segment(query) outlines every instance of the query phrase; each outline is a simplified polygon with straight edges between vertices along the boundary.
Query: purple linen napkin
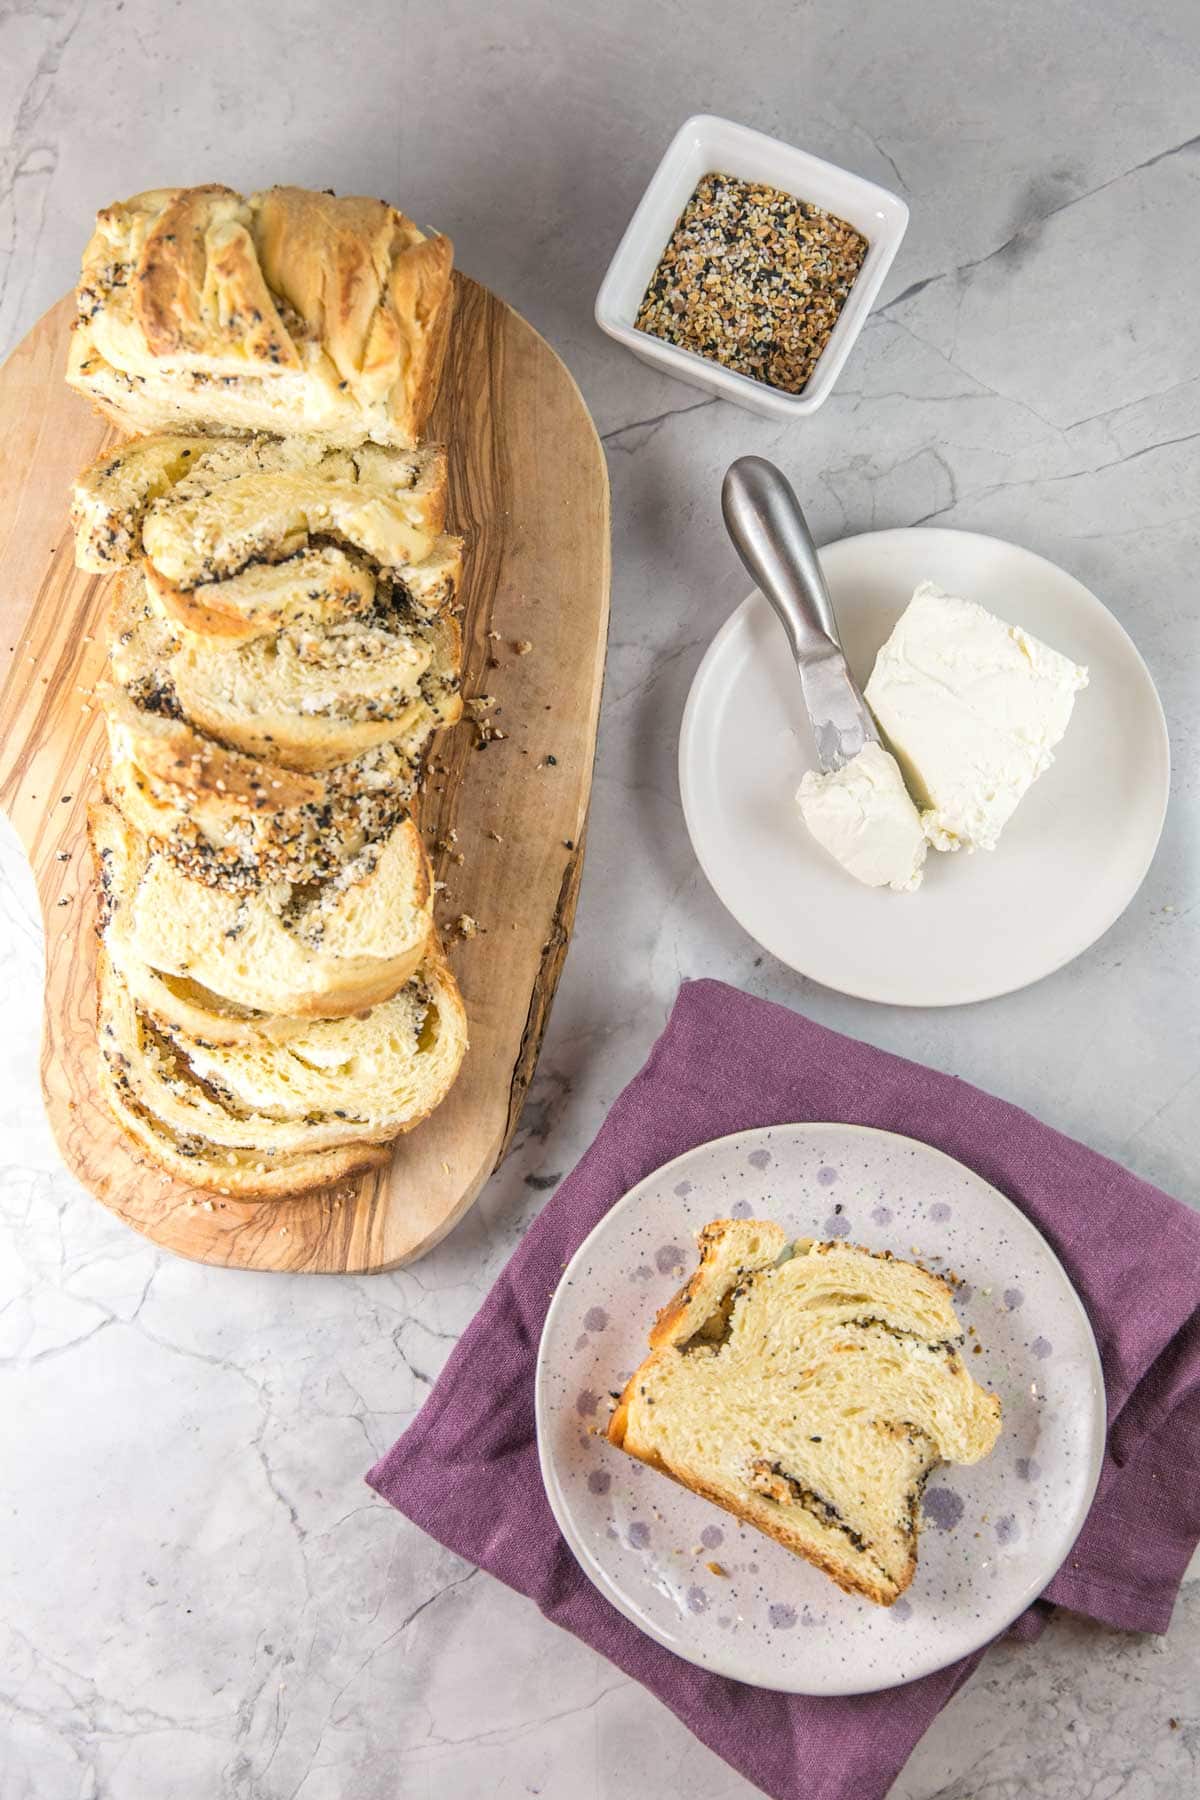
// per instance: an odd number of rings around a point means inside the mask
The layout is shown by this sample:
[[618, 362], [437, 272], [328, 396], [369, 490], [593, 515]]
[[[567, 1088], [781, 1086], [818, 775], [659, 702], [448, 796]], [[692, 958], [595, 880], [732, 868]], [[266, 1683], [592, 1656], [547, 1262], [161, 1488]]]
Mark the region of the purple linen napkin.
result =
[[[975, 1669], [984, 1652], [901, 1688], [860, 1697], [814, 1699], [757, 1690], [695, 1668], [644, 1636], [590, 1585], [558, 1532], [541, 1483], [535, 1438], [533, 1384], [538, 1343], [551, 1294], [576, 1247], [618, 1198], [657, 1167], [701, 1142], [743, 1129], [800, 1121], [846, 1122], [888, 1129], [925, 1141], [973, 1168], [1023, 1209], [1059, 1253], [1086, 1307], [1101, 1351], [1110, 1431], [1098, 1493], [1082, 1533], [1043, 1598], [1119, 1628], [1163, 1633], [1200, 1527], [1200, 1216], [1110, 1161], [966, 1083], [889, 1055], [712, 980], [687, 983], [645, 1067], [617, 1099], [597, 1139], [536, 1220], [462, 1338], [413, 1425], [367, 1476], [371, 1486], [436, 1539], [536, 1601], [541, 1611], [645, 1684], [709, 1746], [775, 1800], [881, 1800], [932, 1719]], [[1022, 1638], [1038, 1635], [1046, 1610], [1040, 1601], [1012, 1627]]]

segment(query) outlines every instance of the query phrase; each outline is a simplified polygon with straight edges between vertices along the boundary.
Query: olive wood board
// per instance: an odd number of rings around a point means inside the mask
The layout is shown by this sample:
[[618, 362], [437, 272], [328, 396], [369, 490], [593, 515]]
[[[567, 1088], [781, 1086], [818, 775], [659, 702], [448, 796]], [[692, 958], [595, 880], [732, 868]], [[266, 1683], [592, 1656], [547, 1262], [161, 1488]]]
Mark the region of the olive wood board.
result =
[[[158, 1244], [200, 1262], [261, 1270], [368, 1273], [395, 1268], [428, 1252], [464, 1214], [509, 1145], [530, 1082], [570, 935], [581, 871], [607, 633], [610, 563], [608, 484], [603, 452], [583, 399], [565, 366], [532, 327], [488, 290], [458, 275], [452, 344], [429, 437], [449, 448], [451, 526], [466, 537], [463, 697], [493, 696], [490, 718], [505, 735], [482, 745], [471, 718], [436, 739], [420, 814], [440, 891], [437, 910], [467, 1007], [471, 1047], [451, 1096], [426, 1122], [396, 1142], [391, 1163], [318, 1194], [265, 1202], [237, 1201], [188, 1187], [137, 1158], [97, 1095], [95, 993], [96, 911], [85, 815], [101, 784], [105, 731], [93, 694], [102, 672], [109, 579], [77, 572], [67, 517], [70, 479], [118, 435], [63, 382], [73, 303], [68, 296], [42, 318], [0, 370], [0, 799], [32, 863], [45, 923], [46, 979], [41, 1075], [49, 1119], [67, 1167], [107, 1208]], [[464, 914], [481, 928], [469, 938], [456, 929]]]

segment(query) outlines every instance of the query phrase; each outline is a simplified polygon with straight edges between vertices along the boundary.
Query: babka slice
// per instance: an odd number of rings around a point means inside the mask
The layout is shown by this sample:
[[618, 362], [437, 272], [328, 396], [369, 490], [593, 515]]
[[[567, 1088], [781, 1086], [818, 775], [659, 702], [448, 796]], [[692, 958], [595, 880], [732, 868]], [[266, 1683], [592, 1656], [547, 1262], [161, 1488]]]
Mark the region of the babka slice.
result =
[[947, 1284], [917, 1265], [841, 1243], [801, 1241], [789, 1250], [783, 1228], [770, 1222], [717, 1220], [699, 1233], [701, 1261], [690, 1282], [660, 1314], [651, 1335], [651, 1352], [627, 1384], [608, 1428], [610, 1441], [761, 1530], [821, 1569], [845, 1590], [889, 1606], [911, 1582], [916, 1568], [922, 1491], [930, 1473], [940, 1462], [973, 1463], [989, 1454], [1000, 1430], [1001, 1402], [972, 1381], [960, 1353], [963, 1337]]

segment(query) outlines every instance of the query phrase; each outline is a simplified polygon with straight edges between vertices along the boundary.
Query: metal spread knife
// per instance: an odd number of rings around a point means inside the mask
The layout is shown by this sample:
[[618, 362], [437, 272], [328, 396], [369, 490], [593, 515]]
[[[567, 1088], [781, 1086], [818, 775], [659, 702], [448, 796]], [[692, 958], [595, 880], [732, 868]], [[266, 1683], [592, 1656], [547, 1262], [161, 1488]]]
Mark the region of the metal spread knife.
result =
[[824, 773], [841, 768], [870, 741], [880, 741], [876, 724], [845, 661], [831, 600], [812, 537], [794, 491], [779, 468], [763, 458], [748, 455], [732, 463], [725, 476], [721, 493], [725, 525], [743, 563], [783, 625], [800, 675], [803, 696], [814, 734], [819, 765]]

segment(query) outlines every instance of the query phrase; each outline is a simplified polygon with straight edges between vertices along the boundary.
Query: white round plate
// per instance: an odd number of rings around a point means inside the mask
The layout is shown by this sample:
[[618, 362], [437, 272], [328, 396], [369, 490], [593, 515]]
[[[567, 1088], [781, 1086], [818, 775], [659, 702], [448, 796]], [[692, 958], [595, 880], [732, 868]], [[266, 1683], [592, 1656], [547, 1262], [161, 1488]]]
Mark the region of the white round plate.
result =
[[[543, 1481], [558, 1524], [587, 1575], [607, 1599], [649, 1636], [695, 1664], [744, 1682], [782, 1691], [831, 1695], [867, 1692], [904, 1683], [947, 1665], [992, 1640], [1044, 1589], [1071, 1549], [1093, 1498], [1104, 1450], [1105, 1399], [1099, 1358], [1087, 1316], [1060, 1263], [1036, 1229], [1004, 1196], [956, 1161], [918, 1142], [881, 1131], [836, 1124], [800, 1124], [742, 1133], [698, 1147], [652, 1175], [621, 1200], [581, 1245], [557, 1287], [543, 1330], [536, 1379], [536, 1419]], [[620, 1388], [645, 1355], [652, 1318], [695, 1266], [694, 1233], [721, 1216], [774, 1218], [793, 1236], [847, 1237], [962, 1276], [955, 1304], [968, 1335], [970, 1372], [1003, 1399], [1003, 1428], [993, 1455], [973, 1468], [940, 1468], [926, 1491], [918, 1570], [910, 1590], [888, 1609], [844, 1594], [817, 1570], [750, 1527], [607, 1443], [608, 1394]]]
[[1091, 683], [1077, 696], [1072, 721], [1049, 770], [1032, 786], [992, 853], [928, 854], [924, 884], [915, 895], [868, 889], [846, 874], [807, 834], [794, 799], [800, 777], [816, 760], [799, 681], [780, 626], [759, 593], [751, 596], [716, 635], [696, 675], [684, 715], [680, 745], [680, 779], [685, 817], [698, 860], [721, 901], [749, 934], [790, 968], [845, 993], [893, 1005], [936, 1006], [988, 999], [1036, 981], [1080, 954], [1120, 916], [1146, 875], [1159, 837], [1168, 797], [1169, 751], [1164, 717], [1151, 677], [1129, 637], [1100, 601], [1072, 576], [1030, 551], [978, 534], [918, 527], [844, 539], [820, 551], [847, 658], [861, 684], [919, 581], [929, 579], [1017, 624], [1089, 669]]

